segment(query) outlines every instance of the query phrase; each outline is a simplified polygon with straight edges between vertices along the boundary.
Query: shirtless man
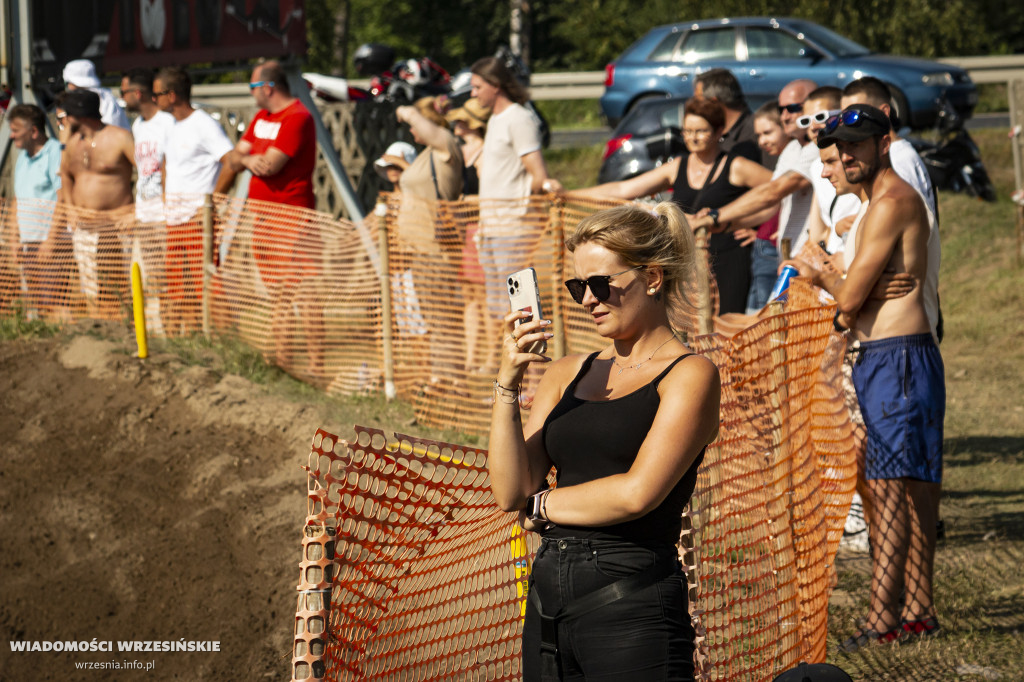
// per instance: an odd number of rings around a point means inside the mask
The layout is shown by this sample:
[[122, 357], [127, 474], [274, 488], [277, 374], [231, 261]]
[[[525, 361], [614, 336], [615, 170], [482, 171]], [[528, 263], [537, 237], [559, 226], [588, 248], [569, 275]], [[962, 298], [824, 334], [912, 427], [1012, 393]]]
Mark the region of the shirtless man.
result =
[[[860, 354], [852, 373], [867, 430], [866, 475], [879, 522], [869, 528], [874, 549], [869, 613], [864, 628], [839, 646], [849, 653], [871, 643], [935, 633], [939, 627], [931, 594], [938, 502], [942, 470], [942, 447], [945, 395], [943, 363], [930, 329], [922, 285], [900, 298], [876, 300], [869, 295], [886, 268], [924, 280], [928, 265], [928, 243], [932, 218], [920, 194], [894, 172], [889, 162], [890, 128], [888, 117], [874, 106], [856, 104], [849, 107], [817, 137], [818, 147], [837, 146], [848, 182], [860, 183], [868, 204], [856, 236], [857, 255], [843, 280], [840, 275], [822, 272], [799, 260], [785, 261], [834, 295], [838, 304], [836, 328], [849, 328], [860, 343]], [[901, 614], [900, 594], [906, 588]]]
[[[124, 208], [133, 205], [131, 186], [132, 173], [135, 166], [133, 137], [130, 132], [117, 126], [103, 123], [100, 116], [100, 97], [94, 92], [85, 88], [66, 92], [61, 104], [68, 136], [61, 166], [61, 175], [64, 197], [70, 204], [69, 223], [82, 286], [90, 315], [95, 316], [117, 308], [119, 291], [127, 280], [119, 233], [130, 224], [132, 211]], [[96, 211], [114, 212], [99, 216]]]

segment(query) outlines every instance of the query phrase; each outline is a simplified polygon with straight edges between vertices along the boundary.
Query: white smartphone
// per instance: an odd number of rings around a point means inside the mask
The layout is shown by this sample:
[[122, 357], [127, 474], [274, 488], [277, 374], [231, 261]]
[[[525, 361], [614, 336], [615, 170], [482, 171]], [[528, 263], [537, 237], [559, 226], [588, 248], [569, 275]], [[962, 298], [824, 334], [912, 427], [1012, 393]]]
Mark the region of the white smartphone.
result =
[[[516, 320], [516, 327], [535, 318], [543, 319], [541, 311], [541, 302], [535, 269], [531, 267], [511, 274], [506, 279], [506, 285], [509, 297], [511, 310], [529, 310], [533, 315]], [[524, 351], [543, 355], [547, 349], [547, 342], [542, 339], [523, 349]]]

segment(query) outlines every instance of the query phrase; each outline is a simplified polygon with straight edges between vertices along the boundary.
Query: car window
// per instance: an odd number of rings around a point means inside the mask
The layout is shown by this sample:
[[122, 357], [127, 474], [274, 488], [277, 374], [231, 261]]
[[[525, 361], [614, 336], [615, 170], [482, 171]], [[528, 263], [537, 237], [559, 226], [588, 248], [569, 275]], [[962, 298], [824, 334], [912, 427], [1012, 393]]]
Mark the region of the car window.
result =
[[690, 64], [711, 60], [735, 60], [735, 32], [731, 27], [721, 29], [704, 29], [690, 32], [680, 50], [678, 60]]
[[747, 46], [748, 60], [771, 59], [796, 59], [804, 57], [806, 46], [799, 40], [786, 32], [775, 29], [765, 29], [748, 27], [745, 32]]
[[658, 45], [650, 54], [647, 59], [650, 61], [670, 61], [682, 34], [680, 32], [670, 31]]
[[679, 102], [661, 112], [659, 124], [661, 128], [673, 127], [681, 129], [684, 116], [684, 107], [682, 102]]

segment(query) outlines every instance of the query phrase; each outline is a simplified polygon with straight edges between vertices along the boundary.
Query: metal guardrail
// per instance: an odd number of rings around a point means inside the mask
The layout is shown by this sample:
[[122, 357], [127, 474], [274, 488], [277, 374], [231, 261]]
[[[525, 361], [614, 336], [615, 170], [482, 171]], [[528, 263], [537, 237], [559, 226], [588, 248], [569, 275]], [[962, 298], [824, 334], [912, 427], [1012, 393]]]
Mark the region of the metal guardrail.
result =
[[938, 59], [936, 61], [966, 69], [975, 83], [1007, 83], [1013, 80], [1024, 78], [1024, 55], [1001, 55], [995, 56], [958, 57]]
[[[604, 92], [605, 71], [533, 73], [530, 89], [532, 97], [537, 100], [598, 99]], [[935, 61], [967, 69], [973, 81], [980, 84], [1007, 82], [1024, 77], [1024, 55], [1003, 55], [997, 56], [957, 57], [940, 59]], [[197, 85], [193, 87], [193, 97], [198, 101], [214, 106], [228, 106], [237, 105], [239, 98], [249, 98], [247, 83], [229, 84]], [[370, 84], [368, 79], [355, 79], [348, 81], [352, 86], [366, 88]]]

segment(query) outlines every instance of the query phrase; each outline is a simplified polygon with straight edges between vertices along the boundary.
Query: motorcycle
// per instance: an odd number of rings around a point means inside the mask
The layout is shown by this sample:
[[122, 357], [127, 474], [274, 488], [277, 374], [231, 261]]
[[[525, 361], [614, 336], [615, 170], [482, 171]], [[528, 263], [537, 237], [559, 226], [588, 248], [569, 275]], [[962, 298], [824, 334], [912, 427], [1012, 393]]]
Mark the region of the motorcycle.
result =
[[991, 202], [996, 200], [996, 192], [982, 161], [979, 149], [965, 128], [963, 119], [946, 99], [941, 99], [938, 103], [939, 110], [935, 129], [937, 142], [912, 137], [908, 139], [924, 161], [935, 190], [948, 190], [960, 192]]
[[377, 102], [388, 101], [402, 104], [411, 103], [422, 97], [448, 94], [451, 90], [450, 83], [451, 77], [444, 68], [428, 57], [395, 61], [395, 51], [389, 46], [377, 43], [368, 43], [358, 47], [353, 57], [356, 72], [361, 76], [370, 78], [369, 96]]

